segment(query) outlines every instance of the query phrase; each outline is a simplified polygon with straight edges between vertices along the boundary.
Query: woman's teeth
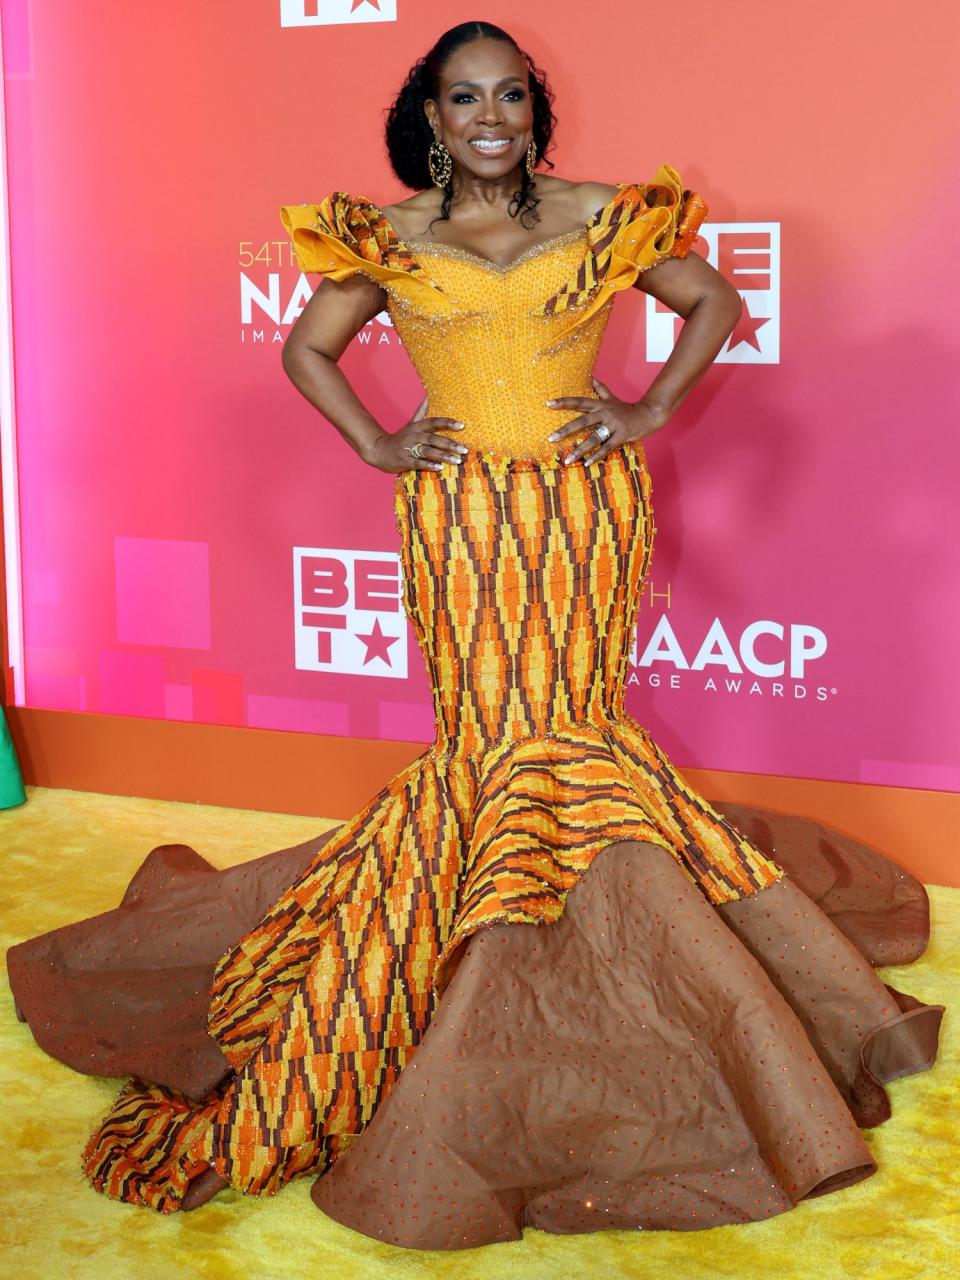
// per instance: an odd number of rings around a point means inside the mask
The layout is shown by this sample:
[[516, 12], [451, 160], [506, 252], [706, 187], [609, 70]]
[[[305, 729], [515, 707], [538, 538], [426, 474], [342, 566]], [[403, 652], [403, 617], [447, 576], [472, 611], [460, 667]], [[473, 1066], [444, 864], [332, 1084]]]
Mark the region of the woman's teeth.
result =
[[512, 144], [512, 139], [504, 139], [492, 140], [476, 139], [471, 141], [469, 145], [485, 154], [498, 154], [508, 149]]

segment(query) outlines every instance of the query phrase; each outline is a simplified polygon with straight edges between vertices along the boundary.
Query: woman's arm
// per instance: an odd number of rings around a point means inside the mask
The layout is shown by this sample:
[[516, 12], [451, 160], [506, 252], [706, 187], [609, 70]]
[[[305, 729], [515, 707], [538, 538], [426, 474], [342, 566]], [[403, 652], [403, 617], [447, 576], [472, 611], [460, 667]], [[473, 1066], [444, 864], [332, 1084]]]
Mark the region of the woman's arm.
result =
[[337, 363], [351, 340], [385, 306], [386, 294], [374, 280], [358, 272], [341, 282], [328, 280], [315, 291], [287, 336], [281, 355], [283, 368], [302, 395], [330, 421], [360, 456], [366, 458], [366, 453], [385, 432], [362, 403]]
[[[360, 400], [337, 363], [351, 340], [386, 304], [386, 293], [371, 277], [358, 272], [339, 282], [328, 279], [315, 291], [286, 338], [281, 355], [283, 368], [302, 395], [329, 420], [366, 463], [389, 472], [411, 469], [434, 469], [446, 461], [459, 461], [463, 447], [433, 433], [440, 427], [461, 426], [449, 418], [421, 418], [424, 403], [412, 420], [395, 432], [384, 430]], [[422, 457], [415, 459], [406, 452], [406, 446], [421, 443]]]
[[743, 302], [737, 290], [698, 254], [692, 252], [683, 258], [668, 258], [640, 274], [634, 286], [658, 299], [685, 320], [672, 352], [639, 402], [623, 402], [603, 387], [599, 398], [567, 397], [548, 402], [552, 407], [581, 410], [581, 414], [548, 437], [557, 441], [584, 428], [604, 423], [612, 433], [602, 444], [591, 434], [573, 449], [564, 461], [574, 462], [589, 452], [588, 463], [596, 460], [627, 440], [644, 438], [664, 427], [719, 354], [742, 313]]
[[743, 302], [739, 293], [726, 278], [696, 253], [691, 252], [685, 258], [669, 258], [639, 275], [634, 287], [650, 294], [685, 320], [672, 351], [640, 401], [662, 416], [664, 423], [672, 416], [721, 351], [742, 313]]

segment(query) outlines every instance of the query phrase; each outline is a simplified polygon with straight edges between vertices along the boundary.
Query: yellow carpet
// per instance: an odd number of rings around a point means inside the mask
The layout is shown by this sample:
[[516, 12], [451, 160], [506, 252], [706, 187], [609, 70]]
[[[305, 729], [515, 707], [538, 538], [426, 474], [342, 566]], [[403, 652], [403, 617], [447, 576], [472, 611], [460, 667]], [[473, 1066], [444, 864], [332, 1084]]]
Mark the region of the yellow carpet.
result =
[[[0, 1272], [24, 1280], [96, 1276], [96, 1280], [273, 1280], [401, 1280], [405, 1277], [440, 1277], [451, 1280], [604, 1280], [608, 1277], [757, 1278], [771, 1275], [822, 1280], [936, 1280], [957, 1274], [947, 1260], [960, 1246], [957, 1218], [960, 1160], [958, 1061], [960, 994], [960, 890], [930, 886], [933, 917], [931, 946], [916, 964], [879, 970], [885, 980], [925, 1001], [946, 1004], [939, 1061], [932, 1070], [889, 1084], [894, 1114], [885, 1125], [863, 1132], [881, 1167], [868, 1181], [812, 1201], [766, 1222], [687, 1232], [612, 1233], [560, 1238], [529, 1229], [522, 1241], [455, 1253], [407, 1251], [374, 1242], [324, 1217], [309, 1198], [309, 1177], [292, 1184], [273, 1200], [246, 1199], [231, 1189], [195, 1213], [165, 1217], [107, 1200], [88, 1187], [79, 1171], [80, 1149], [122, 1082], [79, 1075], [40, 1052], [26, 1027], [16, 1021], [6, 982], [0, 992], [0, 1035], [5, 1147], [0, 1176]], [[29, 787], [27, 804], [1, 812], [3, 946], [115, 906], [134, 870], [154, 845], [187, 842], [219, 867], [302, 841], [334, 825], [315, 819]]]

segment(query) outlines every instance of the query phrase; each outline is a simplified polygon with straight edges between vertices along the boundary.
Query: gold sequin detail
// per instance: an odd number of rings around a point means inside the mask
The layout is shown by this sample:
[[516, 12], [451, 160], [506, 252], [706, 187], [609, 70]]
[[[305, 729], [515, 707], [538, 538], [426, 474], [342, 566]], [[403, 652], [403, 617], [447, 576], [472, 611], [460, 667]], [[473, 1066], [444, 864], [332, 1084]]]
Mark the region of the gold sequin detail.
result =
[[499, 264], [457, 246], [434, 240], [407, 239], [403, 242], [410, 248], [416, 251], [416, 257], [425, 253], [446, 257], [451, 257], [490, 270], [496, 274], [506, 274], [543, 252], [560, 248], [573, 243], [585, 243], [587, 235], [586, 227], [579, 227], [570, 231], [551, 237], [528, 248], [507, 264]]
[[566, 396], [595, 396], [591, 375], [609, 315], [607, 306], [553, 351], [553, 338], [569, 326], [569, 316], [545, 317], [534, 311], [583, 255], [583, 236], [579, 234], [559, 237], [528, 252], [504, 271], [467, 253], [434, 246], [429, 253], [430, 276], [454, 305], [451, 313], [437, 310], [424, 292], [389, 293], [387, 308], [397, 333], [428, 392], [427, 416], [451, 417], [464, 423], [464, 429], [442, 428], [438, 434], [496, 456], [553, 460], [565, 455], [587, 432], [581, 431], [558, 442], [548, 441], [549, 434], [578, 415], [575, 410], [549, 408], [546, 400]]

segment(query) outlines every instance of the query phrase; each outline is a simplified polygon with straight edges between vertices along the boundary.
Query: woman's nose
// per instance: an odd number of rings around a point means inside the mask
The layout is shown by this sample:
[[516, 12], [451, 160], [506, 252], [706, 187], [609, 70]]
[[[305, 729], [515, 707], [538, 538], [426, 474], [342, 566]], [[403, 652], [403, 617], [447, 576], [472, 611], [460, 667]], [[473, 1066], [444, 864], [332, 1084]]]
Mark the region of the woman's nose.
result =
[[495, 100], [489, 103], [482, 104], [478, 119], [481, 122], [485, 124], [498, 124], [502, 122], [503, 114], [498, 103]]

